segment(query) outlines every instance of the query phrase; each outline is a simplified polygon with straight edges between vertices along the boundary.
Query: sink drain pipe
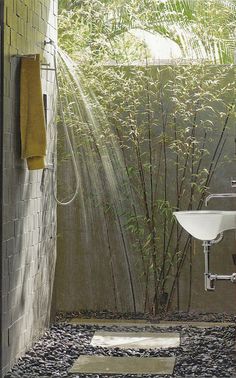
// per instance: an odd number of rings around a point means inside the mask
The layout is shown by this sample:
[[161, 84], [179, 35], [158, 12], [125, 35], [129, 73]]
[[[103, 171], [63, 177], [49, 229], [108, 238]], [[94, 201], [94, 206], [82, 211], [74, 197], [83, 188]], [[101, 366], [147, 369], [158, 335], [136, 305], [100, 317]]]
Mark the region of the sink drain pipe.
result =
[[231, 275], [227, 275], [213, 274], [209, 272], [210, 268], [210, 247], [214, 244], [218, 243], [219, 242], [223, 239], [223, 233], [221, 233], [218, 239], [211, 241], [203, 241], [203, 250], [204, 252], [205, 264], [204, 281], [205, 291], [214, 291], [215, 289], [215, 285], [217, 280], [227, 280], [233, 282], [231, 283], [236, 283], [236, 273], [232, 273]]

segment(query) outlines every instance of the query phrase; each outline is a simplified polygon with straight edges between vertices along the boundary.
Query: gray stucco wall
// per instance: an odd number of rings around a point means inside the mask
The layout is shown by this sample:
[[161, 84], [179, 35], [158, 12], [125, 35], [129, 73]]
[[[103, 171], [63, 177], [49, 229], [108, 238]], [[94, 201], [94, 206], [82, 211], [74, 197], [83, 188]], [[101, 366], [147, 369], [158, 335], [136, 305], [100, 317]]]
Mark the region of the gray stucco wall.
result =
[[[56, 289], [55, 293], [57, 309], [61, 311], [100, 310], [107, 310], [115, 312], [134, 312], [134, 307], [130, 287], [130, 281], [122, 242], [120, 238], [118, 223], [112, 212], [107, 211], [103, 212], [103, 204], [109, 204], [109, 198], [106, 194], [106, 179], [99, 181], [97, 172], [101, 171], [101, 165], [97, 164], [96, 169], [92, 170], [93, 161], [89, 164], [89, 153], [79, 160], [80, 178], [80, 191], [77, 201], [68, 208], [59, 208], [58, 217], [58, 256], [56, 272]], [[205, 292], [203, 275], [204, 269], [204, 259], [201, 241], [192, 240], [191, 253], [187, 250], [186, 259], [179, 280], [179, 301], [177, 293], [177, 283], [173, 287], [174, 297], [170, 309], [191, 310], [210, 312], [235, 312], [235, 300], [236, 286], [229, 282], [217, 282], [216, 292]], [[224, 149], [209, 189], [210, 192], [229, 192], [233, 190], [230, 185], [230, 178], [235, 176], [235, 161], [234, 120], [230, 119], [225, 139]], [[235, 252], [235, 239], [234, 230], [225, 232], [225, 238], [220, 244], [212, 247], [211, 260], [211, 268], [213, 273], [224, 274], [231, 274], [236, 270], [231, 255]], [[145, 290], [141, 258], [131, 243], [126, 243], [133, 282], [133, 289], [136, 302], [136, 311], [144, 312], [144, 296]], [[213, 116], [214, 128], [208, 135], [207, 142], [207, 148], [210, 152], [205, 157], [202, 167], [208, 168], [221, 134], [223, 121], [218, 117]], [[167, 198], [176, 207], [176, 172], [175, 159], [169, 149], [168, 153]], [[169, 275], [167, 289], [169, 294], [176, 273], [177, 265], [176, 260], [177, 236], [175, 228], [170, 243], [169, 254], [175, 256]], [[62, 188], [67, 186], [72, 187], [71, 181], [75, 174], [70, 169], [70, 164], [65, 161], [59, 171], [59, 182], [63, 183]], [[234, 199], [227, 200], [212, 200], [208, 208], [235, 210], [236, 204]], [[184, 185], [185, 193], [182, 197], [179, 208], [184, 211], [188, 206], [189, 200], [188, 196], [191, 180], [188, 168]], [[157, 184], [158, 192], [158, 199], [163, 200], [163, 179], [164, 173], [163, 158], [160, 158], [160, 178]], [[132, 163], [135, 159], [133, 149], [126, 149], [126, 159], [132, 168]], [[161, 156], [154, 132], [153, 144], [155, 156]], [[158, 234], [161, 241], [164, 236], [161, 216], [158, 226]], [[161, 135], [158, 121], [161, 111], [156, 104], [156, 114], [157, 132]], [[179, 250], [183, 249], [188, 233], [183, 232]], [[214, 78], [216, 67], [209, 66], [210, 74]], [[99, 193], [104, 193], [103, 202], [96, 200]], [[233, 99], [230, 93], [224, 101], [231, 103]], [[170, 141], [173, 130], [169, 127], [167, 134]], [[232, 83], [231, 73], [230, 69], [227, 79]], [[79, 155], [83, 153], [82, 142], [79, 149]], [[183, 170], [179, 170], [178, 176], [180, 181]], [[120, 181], [116, 180], [114, 186], [119, 187]], [[202, 129], [198, 127], [199, 141]], [[158, 178], [158, 172], [154, 169], [154, 176]], [[216, 109], [220, 111], [220, 105], [216, 104]], [[199, 193], [195, 195], [196, 204]], [[208, 114], [202, 114], [203, 120]], [[158, 68], [153, 71], [155, 76]]]
[[[20, 59], [13, 56], [24, 54], [40, 53], [42, 61], [53, 65], [53, 49], [51, 45], [44, 48], [44, 40], [49, 37], [55, 42], [57, 37], [57, 0], [5, 0], [4, 19], [4, 134], [3, 144], [4, 148], [3, 207], [3, 260], [2, 283], [3, 288], [2, 307], [2, 333], [1, 344], [3, 366], [2, 375], [6, 373], [12, 365], [42, 332], [49, 323], [56, 250], [56, 207], [52, 194], [52, 171], [28, 171], [25, 161], [20, 159], [19, 109], [19, 67]], [[54, 71], [42, 71], [42, 79], [43, 93], [47, 95], [47, 163], [52, 162], [56, 137], [56, 130], [53, 120], [53, 103], [55, 90]]]

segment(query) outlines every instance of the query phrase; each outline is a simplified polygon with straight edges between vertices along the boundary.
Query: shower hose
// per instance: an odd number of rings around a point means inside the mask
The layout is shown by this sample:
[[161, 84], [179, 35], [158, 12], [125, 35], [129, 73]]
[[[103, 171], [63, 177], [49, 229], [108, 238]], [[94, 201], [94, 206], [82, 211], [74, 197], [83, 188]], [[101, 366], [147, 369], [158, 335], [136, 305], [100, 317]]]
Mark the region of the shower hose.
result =
[[54, 181], [55, 175], [54, 173], [52, 183], [53, 189], [53, 193], [55, 200], [57, 204], [62, 206], [66, 206], [70, 204], [74, 201], [78, 194], [79, 190], [79, 173], [74, 150], [71, 142], [68, 130], [66, 125], [64, 112], [63, 111], [62, 103], [58, 78], [57, 56], [58, 52], [57, 48], [55, 44], [51, 39], [49, 42], [45, 42], [52, 44], [54, 48], [54, 52], [53, 57], [54, 61], [55, 77], [56, 85], [58, 100], [58, 105], [61, 118], [64, 132], [66, 140], [71, 156], [72, 163], [75, 176], [76, 185], [74, 194], [72, 196], [69, 200], [64, 202], [59, 200], [57, 197], [56, 190], [56, 184]]

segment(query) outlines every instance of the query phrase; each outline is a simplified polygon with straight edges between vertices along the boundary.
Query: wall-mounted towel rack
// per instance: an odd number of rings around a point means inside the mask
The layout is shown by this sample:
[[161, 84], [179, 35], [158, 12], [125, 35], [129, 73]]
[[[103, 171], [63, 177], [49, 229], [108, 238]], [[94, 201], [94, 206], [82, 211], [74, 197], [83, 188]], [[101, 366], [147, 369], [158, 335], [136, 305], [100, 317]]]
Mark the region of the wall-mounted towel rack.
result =
[[42, 66], [41, 70], [48, 71], [56, 71], [55, 68], [43, 68]]
[[22, 58], [30, 58], [28, 59], [36, 60], [37, 54], [27, 54], [23, 55], [14, 55], [11, 57]]
[[[26, 55], [14, 55], [11, 57], [16, 58], [28, 58], [34, 60], [36, 60], [37, 54], [26, 54], [28, 55], [24, 54]], [[40, 63], [42, 67], [41, 66], [41, 70], [50, 71], [55, 71], [55, 68], [50, 68], [50, 63], [44, 63], [42, 62]]]

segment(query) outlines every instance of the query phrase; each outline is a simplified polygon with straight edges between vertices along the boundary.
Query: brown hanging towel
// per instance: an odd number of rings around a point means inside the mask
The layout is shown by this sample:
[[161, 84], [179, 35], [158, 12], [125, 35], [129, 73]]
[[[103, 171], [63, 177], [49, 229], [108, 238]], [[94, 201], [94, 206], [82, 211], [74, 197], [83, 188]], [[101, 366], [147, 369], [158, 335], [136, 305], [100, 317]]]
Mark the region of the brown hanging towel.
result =
[[40, 75], [40, 56], [38, 53], [33, 60], [31, 56], [21, 57], [20, 84], [20, 119], [21, 141], [21, 155], [22, 159], [27, 159], [28, 170], [44, 169], [45, 165], [44, 158], [46, 154], [46, 138], [45, 119], [43, 103], [41, 82]]

